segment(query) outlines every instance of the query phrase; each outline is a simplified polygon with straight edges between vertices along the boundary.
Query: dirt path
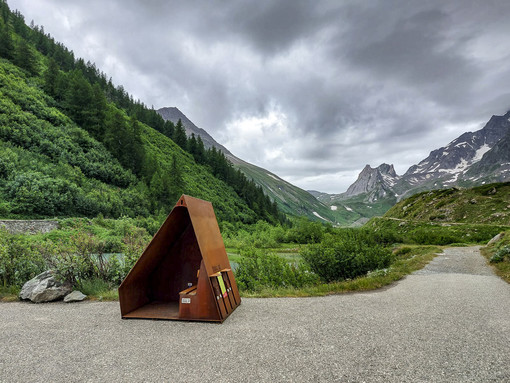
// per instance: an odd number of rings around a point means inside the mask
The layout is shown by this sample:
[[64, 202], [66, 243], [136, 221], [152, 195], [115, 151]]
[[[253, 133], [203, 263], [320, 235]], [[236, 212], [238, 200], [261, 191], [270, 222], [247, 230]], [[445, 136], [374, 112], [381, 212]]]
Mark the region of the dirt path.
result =
[[82, 381], [261, 382], [289, 381], [300, 382], [320, 381], [329, 382], [510, 382], [510, 286], [493, 275], [476, 248], [457, 248], [448, 250], [427, 267], [388, 289], [377, 292], [302, 299], [247, 299], [224, 324], [121, 320], [117, 303], [46, 304], [0, 303], [0, 381], [11, 382], [31, 381], [64, 382]]

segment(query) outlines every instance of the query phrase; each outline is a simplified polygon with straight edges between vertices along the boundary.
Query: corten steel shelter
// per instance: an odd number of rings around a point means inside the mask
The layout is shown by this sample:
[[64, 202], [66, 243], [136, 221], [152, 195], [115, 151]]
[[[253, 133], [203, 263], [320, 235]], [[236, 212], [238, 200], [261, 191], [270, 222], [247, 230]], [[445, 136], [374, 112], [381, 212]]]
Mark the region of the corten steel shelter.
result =
[[119, 287], [119, 297], [122, 318], [216, 321], [223, 322], [241, 302], [236, 283], [230, 265], [211, 202], [183, 195], [132, 269]]

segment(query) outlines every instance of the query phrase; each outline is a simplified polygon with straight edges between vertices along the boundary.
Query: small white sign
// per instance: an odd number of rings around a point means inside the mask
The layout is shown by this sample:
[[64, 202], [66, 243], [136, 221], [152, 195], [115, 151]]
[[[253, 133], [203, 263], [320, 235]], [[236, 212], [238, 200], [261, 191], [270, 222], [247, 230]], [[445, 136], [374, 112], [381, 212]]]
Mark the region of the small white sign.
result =
[[182, 298], [181, 301], [181, 303], [186, 304], [190, 304], [191, 302], [191, 298]]

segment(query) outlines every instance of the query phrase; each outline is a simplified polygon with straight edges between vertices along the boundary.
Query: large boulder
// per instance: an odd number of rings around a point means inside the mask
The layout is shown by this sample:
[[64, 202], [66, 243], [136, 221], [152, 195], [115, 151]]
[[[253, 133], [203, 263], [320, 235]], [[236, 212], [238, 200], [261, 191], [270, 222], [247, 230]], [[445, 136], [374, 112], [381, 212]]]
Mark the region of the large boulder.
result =
[[487, 244], [489, 246], [499, 241], [504, 237], [504, 233], [500, 233], [498, 234], [490, 240]]
[[24, 284], [19, 296], [23, 300], [29, 300], [35, 303], [49, 302], [61, 299], [72, 291], [71, 285], [63, 284], [55, 279], [53, 270], [49, 270], [38, 275]]

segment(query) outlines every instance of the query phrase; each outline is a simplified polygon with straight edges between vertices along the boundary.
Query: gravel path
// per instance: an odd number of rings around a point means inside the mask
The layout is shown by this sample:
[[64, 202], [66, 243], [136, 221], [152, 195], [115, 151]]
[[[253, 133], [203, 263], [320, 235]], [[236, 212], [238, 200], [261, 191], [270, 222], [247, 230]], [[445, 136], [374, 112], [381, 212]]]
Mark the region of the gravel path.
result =
[[242, 305], [222, 324], [132, 320], [121, 320], [118, 303], [87, 302], [76, 304], [57, 303], [40, 305], [25, 303], [0, 303], [0, 381], [11, 382], [148, 381], [189, 382], [267, 382], [284, 381], [307, 382], [510, 382], [510, 286], [493, 275], [476, 248], [455, 248], [438, 257], [427, 267], [388, 289], [379, 292], [339, 295], [320, 298], [244, 299]]

